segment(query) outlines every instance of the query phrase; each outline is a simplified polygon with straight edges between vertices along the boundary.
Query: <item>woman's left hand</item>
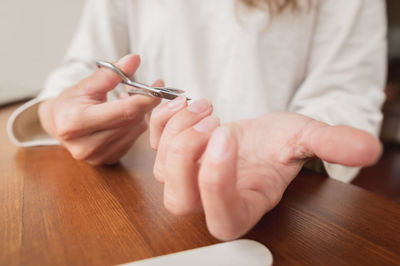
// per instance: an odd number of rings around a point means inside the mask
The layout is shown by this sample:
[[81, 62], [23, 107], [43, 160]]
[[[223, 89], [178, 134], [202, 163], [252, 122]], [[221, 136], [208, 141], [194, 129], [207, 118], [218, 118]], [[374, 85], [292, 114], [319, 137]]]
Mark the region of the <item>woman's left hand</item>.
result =
[[195, 102], [188, 106], [181, 98], [161, 105], [152, 112], [150, 124], [150, 136], [151, 146], [158, 151], [154, 168], [154, 174], [157, 180], [164, 183], [164, 205], [172, 214], [181, 215], [204, 212], [208, 228], [212, 235], [221, 240], [230, 240], [241, 236], [253, 227], [263, 215], [277, 205], [289, 183], [294, 179], [308, 158], [317, 157], [328, 162], [351, 166], [364, 166], [374, 164], [381, 154], [381, 146], [378, 140], [366, 132], [345, 126], [332, 126], [295, 113], [272, 113], [256, 119], [239, 121], [220, 126], [217, 118], [211, 116], [212, 106], [210, 102], [204, 99]]

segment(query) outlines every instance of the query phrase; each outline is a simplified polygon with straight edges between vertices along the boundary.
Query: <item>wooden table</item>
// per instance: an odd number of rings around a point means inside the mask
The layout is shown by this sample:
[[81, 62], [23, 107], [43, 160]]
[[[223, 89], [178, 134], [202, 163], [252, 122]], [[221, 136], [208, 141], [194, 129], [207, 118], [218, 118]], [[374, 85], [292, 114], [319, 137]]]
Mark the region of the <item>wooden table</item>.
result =
[[[0, 197], [0, 265], [105, 265], [123, 263], [217, 243], [208, 233], [202, 216], [176, 217], [169, 214], [162, 206], [162, 186], [153, 179], [151, 170], [154, 157], [144, 135], [120, 164], [112, 167], [92, 167], [83, 162], [77, 162], [61, 147], [19, 149], [13, 146], [8, 139], [4, 130], [7, 118], [16, 105], [0, 108]], [[290, 186], [279, 205], [262, 219], [245, 237], [265, 244], [272, 251], [276, 265], [310, 264], [315, 265], [388, 265], [400, 264], [400, 204], [377, 196], [355, 186], [341, 183], [310, 172], [302, 172]]]

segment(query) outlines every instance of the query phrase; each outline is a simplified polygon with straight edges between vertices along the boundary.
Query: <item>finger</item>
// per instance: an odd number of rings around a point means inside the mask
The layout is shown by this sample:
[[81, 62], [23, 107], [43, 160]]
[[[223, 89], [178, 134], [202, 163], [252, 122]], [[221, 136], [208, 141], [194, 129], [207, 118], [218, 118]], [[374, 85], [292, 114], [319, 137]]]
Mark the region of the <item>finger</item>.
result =
[[154, 174], [157, 180], [163, 182], [163, 177], [164, 173], [166, 156], [168, 149], [169, 145], [174, 138], [180, 133], [198, 122], [203, 118], [211, 114], [212, 112], [212, 106], [210, 102], [206, 99], [202, 99], [193, 103], [186, 108], [180, 111], [171, 118], [170, 118], [165, 127], [159, 142], [158, 150], [154, 166]]
[[81, 112], [78, 117], [64, 121], [59, 129], [59, 135], [66, 139], [71, 139], [87, 135], [95, 132], [139, 123], [143, 118], [145, 114], [159, 104], [160, 100], [157, 98], [140, 95], [134, 95], [127, 98], [120, 99], [102, 104], [93, 105], [88, 107]]
[[97, 132], [93, 134], [86, 136], [67, 141], [63, 141], [62, 143], [70, 152], [74, 159], [79, 160], [85, 160], [89, 158], [111, 142], [121, 137], [131, 130], [132, 125], [128, 125], [130, 126], [126, 126]]
[[156, 150], [158, 146], [161, 135], [167, 123], [172, 116], [182, 109], [187, 106], [186, 96], [179, 96], [173, 100], [162, 104], [155, 108], [151, 114], [149, 126], [150, 130], [150, 144], [152, 148]]
[[355, 167], [358, 166], [366, 166], [374, 164], [379, 158], [382, 152], [382, 146], [376, 138], [367, 132], [350, 127], [341, 125], [335, 126], [331, 126], [319, 122], [312, 124], [307, 129], [309, 133], [305, 139], [305, 144], [308, 150], [313, 154], [323, 160], [332, 163]]
[[147, 128], [147, 124], [143, 121], [139, 124], [134, 126], [130, 130], [120, 137], [115, 139], [111, 142], [98, 151], [85, 161], [93, 165], [109, 164], [113, 164], [119, 161], [129, 150], [135, 141]]
[[[97, 71], [87, 78], [82, 81], [80, 85], [86, 95], [94, 97], [94, 99], [105, 100], [105, 96], [107, 92], [115, 88], [122, 80], [120, 76], [111, 70], [104, 67], [100, 67]], [[134, 75], [140, 64], [140, 59], [139, 55], [127, 55], [114, 64], [127, 76], [130, 77]]]
[[[141, 119], [143, 115], [151, 110], [161, 102], [160, 98], [141, 95], [128, 96], [124, 93], [121, 93], [121, 99], [127, 100], [122, 105], [121, 102], [111, 102], [105, 103], [100, 106], [98, 105], [92, 106], [91, 110], [94, 109], [94, 113], [98, 114], [100, 110], [98, 109], [102, 109], [104, 113], [103, 120], [105, 120], [106, 125], [110, 127], [115, 127], [115, 125], [119, 125], [121, 123], [132, 121], [137, 118]], [[158, 80], [153, 83], [152, 87], [160, 87], [164, 86], [164, 80]], [[127, 108], [125, 113], [120, 113], [125, 109], [123, 108]], [[87, 126], [90, 127], [90, 124]]]
[[219, 126], [219, 118], [208, 116], [192, 127], [191, 127], [175, 137], [170, 146], [167, 154], [166, 165], [166, 174], [164, 190], [164, 205], [170, 212], [176, 215], [185, 215], [201, 212], [201, 204], [197, 181], [198, 169], [198, 161], [203, 153], [213, 130]]
[[160, 79], [156, 81], [152, 84], [152, 87], [164, 87], [165, 85], [164, 81], [161, 79]]
[[220, 127], [214, 131], [207, 146], [201, 167], [199, 173], [199, 186], [201, 198], [208, 228], [211, 234], [217, 238], [223, 240], [230, 240], [236, 238], [246, 231], [248, 224], [249, 212], [237, 189], [237, 175], [236, 171], [237, 157], [237, 150], [236, 143], [231, 134], [228, 128]]
[[[92, 117], [87, 118], [88, 122], [86, 124], [88, 132], [94, 128], [98, 129], [98, 124], [102, 123], [107, 128], [112, 128], [118, 126], [143, 118], [143, 115], [151, 110], [161, 102], [160, 98], [141, 95], [126, 96], [122, 93], [121, 99], [125, 101], [121, 102], [115, 101], [109, 102], [99, 105], [95, 105], [91, 107], [87, 115], [93, 115], [93, 119]], [[164, 86], [164, 80], [158, 80], [153, 83], [152, 87]], [[98, 118], [101, 111], [102, 117]], [[97, 122], [100, 118], [103, 122]], [[90, 121], [94, 121], [94, 123], [90, 123]]]

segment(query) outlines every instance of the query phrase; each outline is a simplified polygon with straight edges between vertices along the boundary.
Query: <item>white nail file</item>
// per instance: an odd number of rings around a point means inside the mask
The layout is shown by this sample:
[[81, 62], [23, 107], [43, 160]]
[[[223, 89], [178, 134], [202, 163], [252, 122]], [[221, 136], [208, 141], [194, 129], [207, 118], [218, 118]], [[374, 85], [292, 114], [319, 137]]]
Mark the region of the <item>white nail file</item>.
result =
[[194, 249], [152, 258], [134, 262], [122, 265], [129, 266], [163, 266], [167, 265], [182, 266], [202, 266], [206, 265], [209, 266], [256, 266], [270, 266], [273, 262], [273, 258], [271, 253], [267, 247], [260, 243], [252, 240], [242, 239], [241, 240], [237, 240]]

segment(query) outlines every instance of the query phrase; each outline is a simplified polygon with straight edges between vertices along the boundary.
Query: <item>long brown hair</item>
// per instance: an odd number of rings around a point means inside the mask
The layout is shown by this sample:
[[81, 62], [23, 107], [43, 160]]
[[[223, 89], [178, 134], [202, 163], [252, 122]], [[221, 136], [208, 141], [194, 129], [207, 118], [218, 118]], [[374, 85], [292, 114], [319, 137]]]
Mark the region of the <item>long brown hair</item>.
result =
[[287, 9], [296, 10], [300, 9], [299, 8], [299, 0], [239, 0], [248, 7], [252, 7], [259, 8], [267, 10], [271, 13], [274, 14], [278, 14]]

